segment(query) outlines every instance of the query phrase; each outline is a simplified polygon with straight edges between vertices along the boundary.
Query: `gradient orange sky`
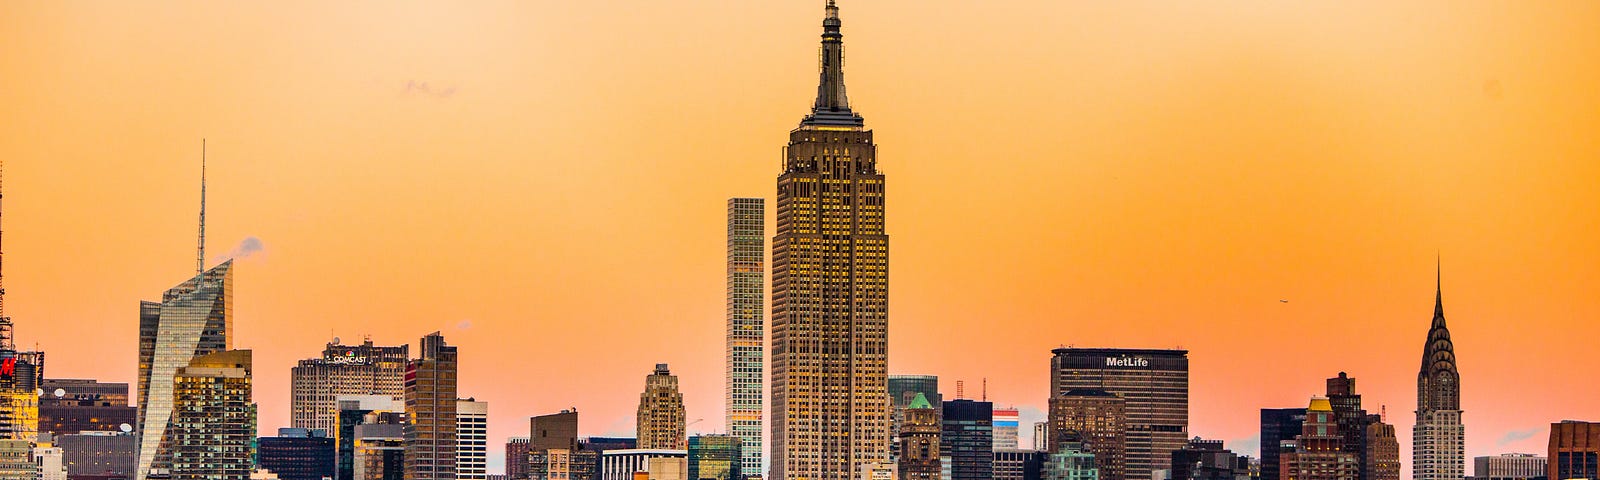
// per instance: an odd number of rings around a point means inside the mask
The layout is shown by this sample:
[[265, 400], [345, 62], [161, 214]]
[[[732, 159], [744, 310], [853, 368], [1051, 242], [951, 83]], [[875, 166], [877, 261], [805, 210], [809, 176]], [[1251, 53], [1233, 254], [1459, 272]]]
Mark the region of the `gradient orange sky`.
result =
[[[1036, 416], [1046, 402], [1049, 352], [1054, 346], [1187, 347], [1192, 357], [1191, 432], [1253, 453], [1258, 408], [1301, 406], [1340, 370], [1357, 377], [1370, 410], [1384, 404], [1408, 445], [1419, 357], [1432, 309], [1435, 254], [1443, 254], [1445, 307], [1459, 354], [1469, 455], [1544, 451], [1548, 422], [1600, 416], [1600, 386], [1594, 372], [1600, 303], [1600, 3], [1580, 1], [1155, 2], [878, 0], [842, 2], [851, 100], [878, 135], [892, 240], [891, 372], [939, 374], [949, 395], [958, 379], [989, 382], [989, 398]], [[579, 2], [6, 2], [0, 13], [0, 159], [4, 159], [7, 305], [21, 343], [47, 350], [49, 375], [132, 382], [136, 368], [137, 304], [192, 275], [200, 138], [210, 142], [210, 263], [250, 236], [265, 246], [236, 267], [236, 346], [254, 349], [262, 432], [287, 424], [288, 369], [334, 336], [396, 344], [439, 330], [461, 348], [461, 394], [491, 402], [491, 445], [526, 432], [525, 416], [578, 406], [584, 434], [631, 434], [635, 403], [653, 363], [668, 362], [681, 377], [694, 432], [722, 429], [725, 198], [772, 195], [783, 143], [814, 97], [822, 1], [593, 1]]]

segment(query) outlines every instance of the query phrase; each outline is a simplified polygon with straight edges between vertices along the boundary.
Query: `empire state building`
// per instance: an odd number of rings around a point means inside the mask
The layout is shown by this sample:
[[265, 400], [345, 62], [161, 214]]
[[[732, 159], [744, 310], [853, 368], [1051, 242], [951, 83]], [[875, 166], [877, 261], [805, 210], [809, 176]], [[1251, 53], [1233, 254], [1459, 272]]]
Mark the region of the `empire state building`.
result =
[[773, 240], [772, 307], [772, 386], [771, 479], [844, 480], [857, 477], [864, 464], [888, 464], [889, 409], [887, 392], [888, 324], [888, 238], [885, 232], [885, 178], [877, 166], [872, 133], [850, 108], [843, 79], [843, 48], [838, 6], [829, 0], [823, 25], [820, 77], [817, 98], [810, 112], [791, 133], [784, 155], [784, 170], [777, 180], [776, 235]]

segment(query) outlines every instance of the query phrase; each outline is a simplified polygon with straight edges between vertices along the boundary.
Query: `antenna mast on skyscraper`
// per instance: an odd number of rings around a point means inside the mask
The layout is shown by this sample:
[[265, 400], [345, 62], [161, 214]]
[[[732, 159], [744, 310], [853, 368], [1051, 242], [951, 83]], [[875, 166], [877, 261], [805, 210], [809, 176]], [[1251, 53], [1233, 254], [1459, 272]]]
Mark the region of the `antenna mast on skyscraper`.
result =
[[200, 281], [203, 275], [204, 269], [205, 245], [205, 217], [206, 195], [206, 149], [205, 140], [203, 137], [202, 142], [202, 167], [201, 190], [201, 198], [199, 216], [199, 222], [197, 246], [197, 272], [196, 289], [200, 288]]
[[[13, 343], [13, 327], [10, 318], [5, 315], [3, 308], [3, 299], [5, 291], [3, 285], [3, 274], [0, 274], [0, 351], [10, 352], [15, 350]], [[0, 249], [0, 256], [3, 256], [3, 249]], [[0, 194], [0, 198], [3, 198], [3, 194]], [[0, 167], [4, 167], [1, 163]]]

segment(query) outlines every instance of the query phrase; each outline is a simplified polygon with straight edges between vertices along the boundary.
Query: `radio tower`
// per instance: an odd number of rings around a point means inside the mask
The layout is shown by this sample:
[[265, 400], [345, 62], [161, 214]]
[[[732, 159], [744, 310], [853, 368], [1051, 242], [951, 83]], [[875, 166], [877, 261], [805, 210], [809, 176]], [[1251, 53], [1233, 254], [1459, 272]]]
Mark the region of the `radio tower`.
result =
[[206, 178], [205, 139], [202, 139], [202, 163], [201, 192], [197, 248], [197, 273], [196, 288], [200, 288], [200, 280], [203, 275], [204, 270], [205, 248], [205, 216], [206, 194]]

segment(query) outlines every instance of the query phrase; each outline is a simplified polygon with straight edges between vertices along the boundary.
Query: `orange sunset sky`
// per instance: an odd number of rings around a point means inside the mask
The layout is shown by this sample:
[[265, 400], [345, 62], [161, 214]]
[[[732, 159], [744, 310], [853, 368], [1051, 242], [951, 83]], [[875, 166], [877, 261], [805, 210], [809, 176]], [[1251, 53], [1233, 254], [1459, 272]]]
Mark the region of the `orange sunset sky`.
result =
[[[1550, 421], [1600, 418], [1600, 385], [1595, 376], [1600, 298], [1600, 3], [1584, 1], [1266, 2], [842, 0], [850, 100], [876, 132], [892, 237], [891, 372], [938, 374], [949, 396], [957, 379], [1036, 420], [1046, 403], [1049, 350], [1057, 346], [1182, 347], [1192, 352], [1191, 432], [1254, 454], [1259, 408], [1301, 406], [1340, 370], [1357, 377], [1369, 410], [1386, 404], [1407, 464], [1417, 368], [1433, 305], [1435, 256], [1442, 255], [1445, 308], [1460, 359], [1468, 455], [1544, 451]], [[209, 264], [252, 237], [264, 248], [240, 260], [236, 273], [236, 347], [254, 349], [261, 431], [287, 425], [289, 368], [334, 337], [399, 344], [438, 330], [461, 349], [460, 394], [491, 402], [491, 446], [526, 431], [525, 417], [577, 405], [584, 434], [632, 434], [634, 409], [652, 364], [669, 362], [682, 381], [693, 432], [722, 430], [725, 198], [773, 195], [783, 142], [814, 99], [822, 1], [253, 2], [17, 1], [0, 3], [0, 160], [4, 160], [7, 306], [21, 344], [47, 350], [49, 376], [133, 382], [136, 368], [137, 305], [193, 274], [201, 137], [209, 141]]]

